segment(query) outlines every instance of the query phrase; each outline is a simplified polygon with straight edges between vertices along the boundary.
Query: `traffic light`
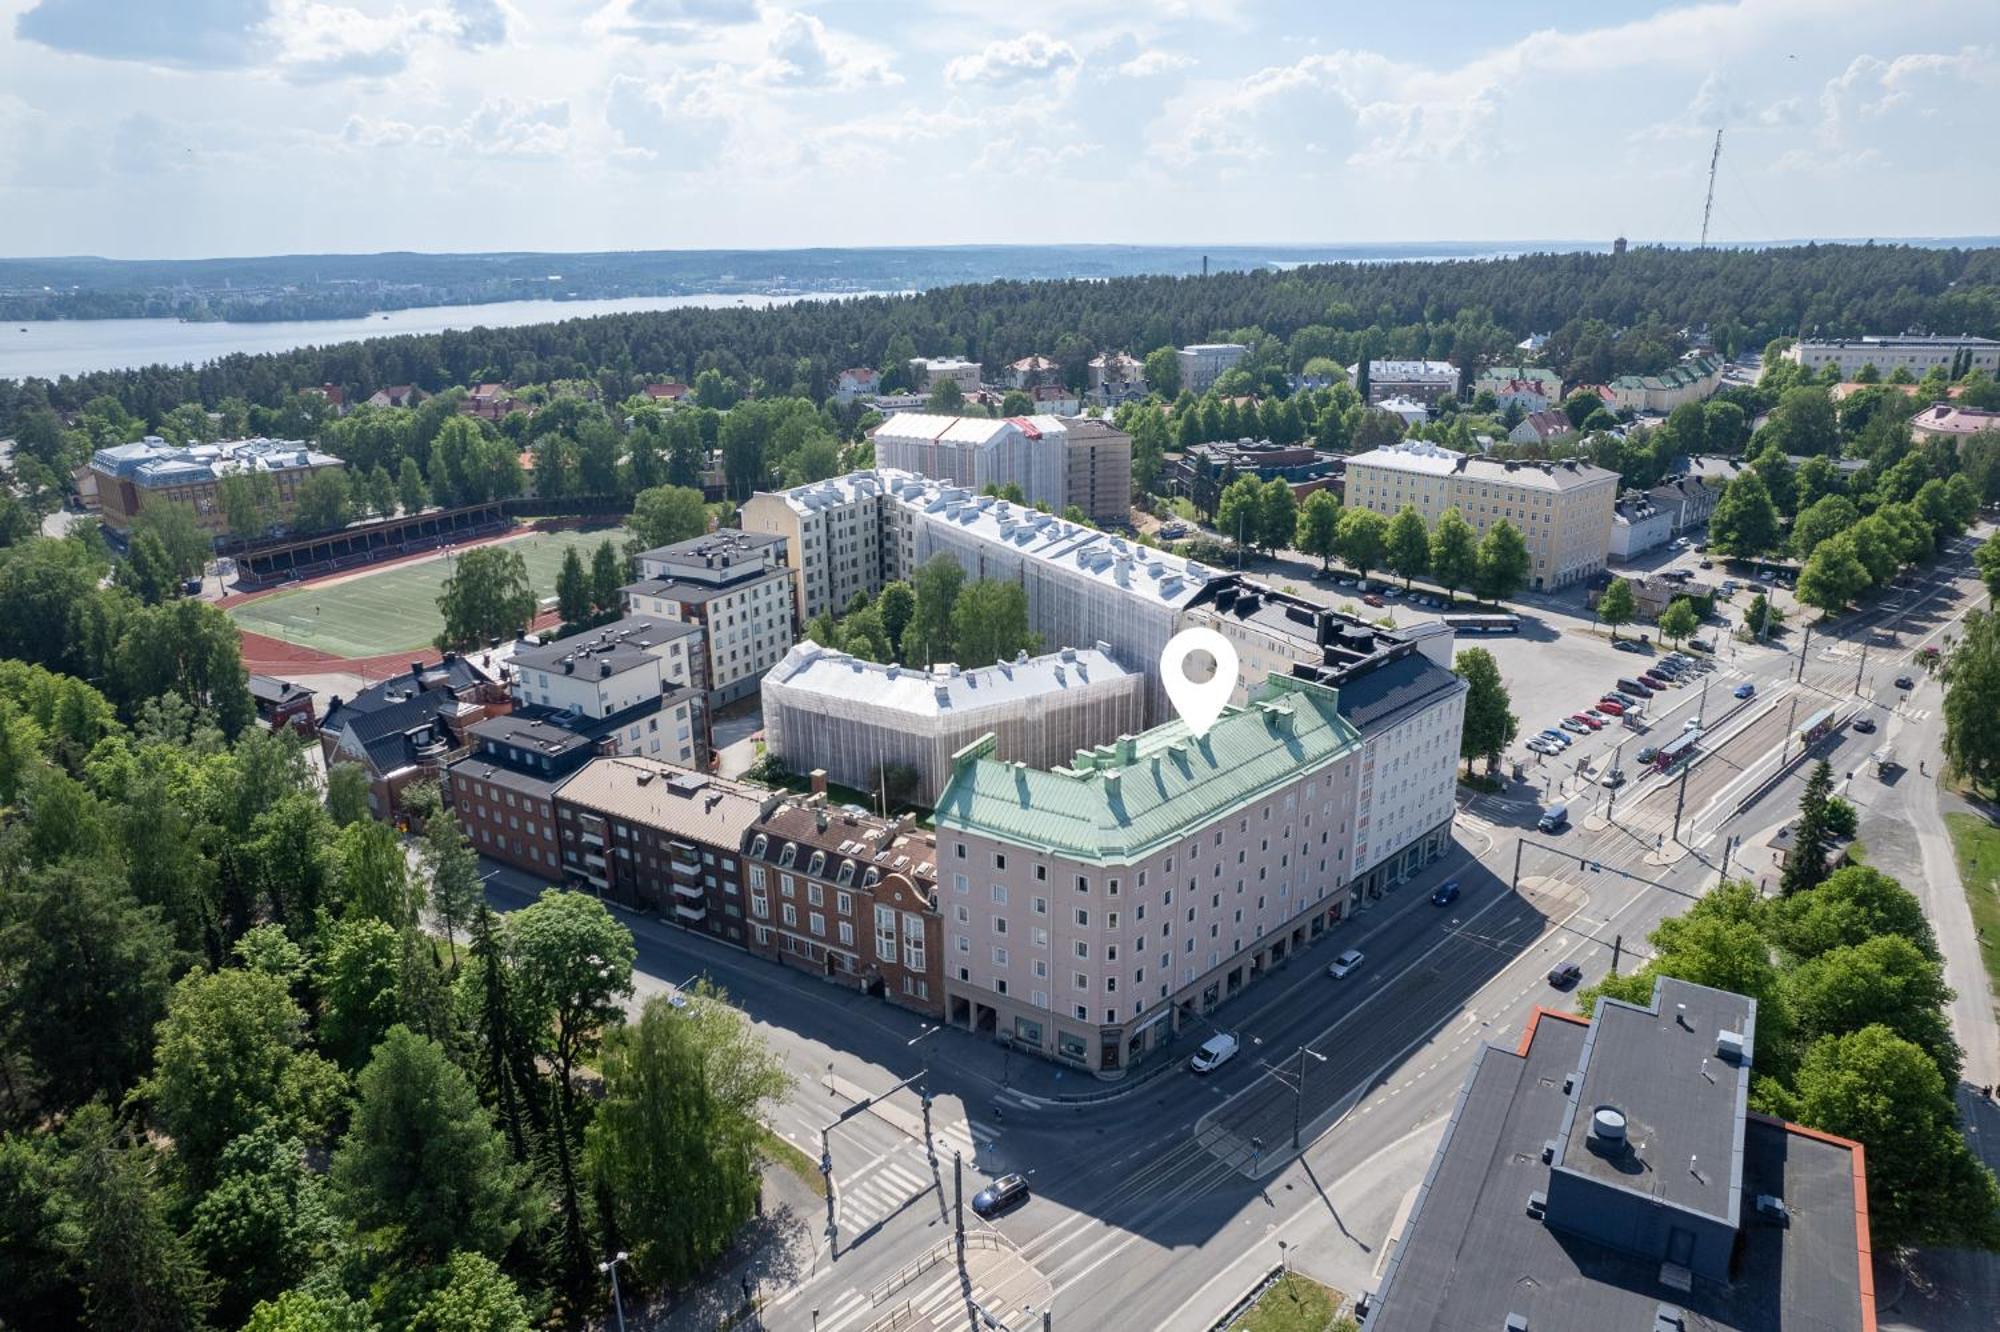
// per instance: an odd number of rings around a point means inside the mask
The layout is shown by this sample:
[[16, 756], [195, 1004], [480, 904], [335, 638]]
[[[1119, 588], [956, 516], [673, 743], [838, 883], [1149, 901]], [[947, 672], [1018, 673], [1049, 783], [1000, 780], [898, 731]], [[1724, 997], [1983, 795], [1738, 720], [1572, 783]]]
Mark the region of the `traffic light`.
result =
[[823, 1153], [820, 1159], [819, 1168], [822, 1174], [826, 1175], [830, 1175], [832, 1168], [831, 1158], [829, 1153]]

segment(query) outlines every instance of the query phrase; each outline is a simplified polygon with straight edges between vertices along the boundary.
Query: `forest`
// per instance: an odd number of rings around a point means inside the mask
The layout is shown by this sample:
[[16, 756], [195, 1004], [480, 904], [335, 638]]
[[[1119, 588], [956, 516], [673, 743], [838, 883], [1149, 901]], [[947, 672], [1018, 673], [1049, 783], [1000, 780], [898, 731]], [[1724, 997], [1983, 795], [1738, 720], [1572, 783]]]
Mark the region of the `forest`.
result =
[[803, 396], [819, 403], [842, 367], [894, 365], [907, 356], [958, 354], [996, 365], [1031, 353], [1053, 356], [1077, 383], [1090, 356], [1110, 347], [1143, 352], [1250, 330], [1344, 364], [1361, 357], [1428, 356], [1468, 366], [1502, 360], [1530, 332], [1549, 335], [1542, 358], [1570, 382], [1597, 383], [1624, 372], [1658, 370], [1679, 355], [1688, 329], [1703, 328], [1723, 351], [1758, 348], [1774, 337], [1930, 330], [2000, 336], [2000, 252], [1883, 245], [1810, 245], [1762, 250], [1638, 248], [1622, 255], [1568, 253], [1490, 260], [1322, 264], [1291, 269], [1081, 280], [995, 281], [932, 289], [915, 295], [804, 302], [774, 309], [690, 309], [376, 340], [275, 354], [230, 356], [201, 366], [156, 366], [55, 380], [0, 381], [0, 435], [36, 408], [72, 413], [106, 395], [135, 416], [155, 421], [185, 403], [217, 404], [230, 397], [273, 408], [300, 389], [335, 383], [355, 401], [386, 385], [412, 383], [428, 391], [497, 379], [516, 384], [609, 376], [629, 386], [652, 376], [692, 380], [712, 368], [753, 396]]

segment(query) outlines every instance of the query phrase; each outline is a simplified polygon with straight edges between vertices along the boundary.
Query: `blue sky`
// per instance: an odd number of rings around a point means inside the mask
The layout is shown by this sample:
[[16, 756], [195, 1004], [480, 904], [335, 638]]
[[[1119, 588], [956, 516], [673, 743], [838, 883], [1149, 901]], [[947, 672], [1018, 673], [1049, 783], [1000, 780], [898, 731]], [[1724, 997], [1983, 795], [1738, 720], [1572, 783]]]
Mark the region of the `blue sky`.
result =
[[1309, 242], [1564, 238], [1693, 239], [1714, 129], [1727, 130], [1713, 233], [1720, 238], [1952, 235], [2000, 231], [2000, 178], [1989, 144], [2000, 115], [2000, 2], [1988, 0], [1742, 0], [1732, 3], [1278, 0], [126, 0], [0, 0], [0, 253], [183, 256], [315, 251], [653, 248], [1011, 242]]

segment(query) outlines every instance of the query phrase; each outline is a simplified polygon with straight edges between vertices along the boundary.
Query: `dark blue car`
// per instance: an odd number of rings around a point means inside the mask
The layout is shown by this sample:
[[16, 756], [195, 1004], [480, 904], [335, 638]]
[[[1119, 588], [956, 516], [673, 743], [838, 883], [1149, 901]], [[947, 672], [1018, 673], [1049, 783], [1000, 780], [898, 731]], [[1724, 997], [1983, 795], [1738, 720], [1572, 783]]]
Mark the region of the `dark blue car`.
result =
[[1446, 906], [1456, 901], [1460, 895], [1460, 884], [1456, 879], [1446, 881], [1437, 888], [1431, 896], [1432, 904], [1438, 906]]

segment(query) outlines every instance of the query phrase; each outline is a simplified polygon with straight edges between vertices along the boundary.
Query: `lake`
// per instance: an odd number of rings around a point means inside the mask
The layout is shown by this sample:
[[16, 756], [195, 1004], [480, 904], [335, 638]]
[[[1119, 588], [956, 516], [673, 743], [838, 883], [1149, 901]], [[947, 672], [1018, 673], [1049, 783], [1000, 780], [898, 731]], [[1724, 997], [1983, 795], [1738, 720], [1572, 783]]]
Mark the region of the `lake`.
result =
[[0, 326], [0, 378], [50, 377], [157, 364], [200, 364], [232, 353], [264, 353], [402, 334], [426, 334], [455, 329], [514, 326], [611, 314], [688, 308], [765, 307], [801, 300], [859, 296], [867, 293], [842, 292], [775, 295], [710, 294], [559, 301], [541, 300], [403, 309], [360, 318], [248, 323], [188, 323], [170, 319], [15, 321]]

